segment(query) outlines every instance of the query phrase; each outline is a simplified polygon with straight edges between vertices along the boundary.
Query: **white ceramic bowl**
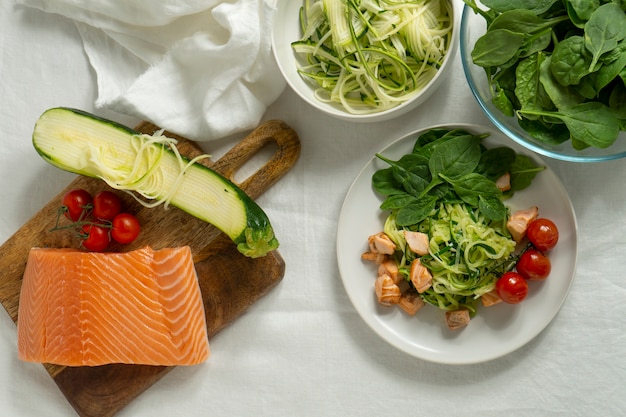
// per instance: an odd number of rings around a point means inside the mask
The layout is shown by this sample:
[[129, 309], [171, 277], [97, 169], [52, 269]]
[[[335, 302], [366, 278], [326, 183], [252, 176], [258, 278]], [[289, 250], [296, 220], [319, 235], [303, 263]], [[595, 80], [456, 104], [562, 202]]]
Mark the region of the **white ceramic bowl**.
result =
[[463, 68], [469, 85], [472, 92], [485, 114], [496, 127], [507, 136], [519, 144], [539, 154], [556, 159], [575, 162], [598, 162], [626, 157], [626, 134], [622, 131], [613, 145], [605, 149], [595, 148], [588, 148], [584, 150], [575, 150], [569, 141], [556, 145], [547, 144], [534, 138], [519, 126], [516, 117], [508, 117], [496, 108], [492, 102], [492, 94], [483, 68], [474, 64], [471, 57], [471, 53], [477, 39], [485, 33], [486, 25], [483, 17], [475, 14], [470, 7], [464, 6], [462, 13], [460, 28], [460, 52]]
[[340, 105], [322, 102], [314, 96], [314, 85], [303, 78], [297, 71], [297, 58], [290, 44], [302, 38], [299, 19], [300, 8], [304, 5], [302, 0], [278, 0], [275, 13], [272, 40], [273, 52], [279, 68], [287, 83], [301, 98], [320, 111], [340, 119], [358, 122], [374, 122], [388, 120], [406, 113], [426, 101], [443, 81], [451, 66], [458, 47], [459, 32], [458, 25], [461, 9], [457, 2], [451, 1], [453, 13], [453, 28], [450, 46], [442, 65], [433, 79], [415, 97], [393, 108], [376, 113], [366, 114], [351, 114]]

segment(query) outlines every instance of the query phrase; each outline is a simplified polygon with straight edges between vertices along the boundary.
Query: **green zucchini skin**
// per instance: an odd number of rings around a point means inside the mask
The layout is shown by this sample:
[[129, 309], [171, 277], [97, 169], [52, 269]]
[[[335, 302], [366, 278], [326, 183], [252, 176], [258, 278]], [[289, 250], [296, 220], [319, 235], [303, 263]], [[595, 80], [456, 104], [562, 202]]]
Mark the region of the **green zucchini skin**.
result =
[[[201, 178], [201, 184], [209, 184], [203, 194], [210, 194], [220, 207], [198, 204], [203, 200], [189, 201], [195, 197], [191, 195], [184, 198], [171, 199], [170, 204], [199, 218], [212, 224], [229, 236], [243, 255], [253, 258], [264, 256], [279, 246], [270, 221], [263, 209], [239, 187], [231, 181], [215, 171], [199, 163], [194, 163], [185, 174], [186, 178], [192, 169], [195, 178]], [[104, 178], [96, 170], [84, 168], [73, 163], [76, 159], [66, 158], [66, 153], [84, 153], [90, 141], [95, 141], [94, 128], [101, 142], [111, 135], [116, 137], [110, 141], [128, 141], [141, 135], [141, 133], [121, 124], [78, 109], [63, 107], [57, 107], [45, 111], [35, 125], [32, 139], [34, 148], [42, 158], [52, 165], [69, 172], [96, 178]], [[158, 146], [173, 159], [178, 157], [167, 145], [156, 143], [150, 146]], [[223, 216], [215, 216], [210, 210], [219, 210]], [[190, 162], [188, 158], [181, 156], [184, 163]], [[224, 216], [224, 212], [230, 215]], [[232, 219], [244, 219], [240, 221]]]

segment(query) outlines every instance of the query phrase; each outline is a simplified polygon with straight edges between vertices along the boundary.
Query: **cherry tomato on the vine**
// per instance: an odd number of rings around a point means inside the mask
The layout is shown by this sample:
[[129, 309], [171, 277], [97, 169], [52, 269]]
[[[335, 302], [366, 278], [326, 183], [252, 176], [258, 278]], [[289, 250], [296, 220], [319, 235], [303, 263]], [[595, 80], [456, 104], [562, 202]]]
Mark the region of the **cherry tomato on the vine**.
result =
[[109, 234], [109, 230], [107, 227], [101, 226], [94, 224], [89, 224], [82, 227], [82, 231], [86, 237], [82, 241], [82, 246], [86, 249], [90, 251], [99, 252], [106, 250], [112, 240]]
[[496, 291], [499, 297], [505, 302], [511, 304], [515, 304], [519, 303], [525, 299], [528, 293], [528, 284], [522, 275], [516, 272], [510, 271], [503, 274], [496, 282]]
[[557, 244], [559, 236], [558, 228], [551, 220], [544, 218], [538, 218], [530, 223], [526, 233], [529, 240], [537, 249], [543, 252], [546, 252], [552, 249]]
[[121, 213], [113, 218], [112, 223], [111, 236], [117, 243], [126, 244], [133, 242], [138, 236], [141, 229], [139, 221], [134, 215], [127, 213]]
[[530, 248], [524, 252], [515, 266], [515, 268], [523, 277], [532, 281], [542, 281], [547, 278], [550, 273], [552, 266], [548, 257], [536, 249]]
[[119, 196], [113, 192], [105, 190], [98, 193], [93, 197], [93, 216], [98, 219], [103, 220], [112, 220], [115, 216], [121, 212], [122, 202]]
[[75, 222], [85, 219], [88, 215], [91, 209], [91, 205], [93, 200], [91, 194], [87, 191], [83, 189], [75, 189], [67, 192], [62, 199], [62, 204], [64, 208], [64, 213], [66, 217]]
[[541, 252], [532, 248], [528, 248], [521, 256], [516, 265], [516, 270], [525, 278], [529, 280], [543, 280], [547, 278], [551, 270], [551, 264], [550, 259]]

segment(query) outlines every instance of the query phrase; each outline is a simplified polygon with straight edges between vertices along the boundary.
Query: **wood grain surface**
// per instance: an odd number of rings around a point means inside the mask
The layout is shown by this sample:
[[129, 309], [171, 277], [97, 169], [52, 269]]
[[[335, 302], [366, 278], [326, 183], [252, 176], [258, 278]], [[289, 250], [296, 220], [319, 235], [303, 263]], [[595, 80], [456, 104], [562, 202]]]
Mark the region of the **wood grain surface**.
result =
[[[186, 245], [191, 247], [205, 307], [209, 338], [231, 323], [252, 304], [279, 283], [284, 276], [285, 264], [279, 252], [275, 251], [262, 258], [252, 259], [241, 255], [229, 239], [214, 227], [174, 207], [145, 208], [128, 195], [120, 193], [126, 211], [136, 214], [142, 225], [142, 231], [138, 239], [130, 245], [123, 246], [112, 244], [110, 251], [130, 250], [148, 245], [156, 249]], [[68, 367], [45, 364], [43, 365], [80, 417], [109, 417], [115, 414], [172, 369], [168, 367], [114, 364], [96, 367]], [[300, 156], [300, 143], [296, 132], [282, 121], [272, 120], [262, 124], [218, 160], [202, 159], [202, 163], [220, 173], [238, 185], [253, 198], [258, 197], [291, 169]], [[0, 247], [0, 301], [12, 319], [16, 323], [22, 277], [29, 251], [33, 247], [78, 247], [78, 239], [69, 232], [49, 231], [54, 226], [62, 196], [70, 189], [83, 188], [93, 193], [109, 188], [104, 182], [96, 179], [79, 176], [36, 214]], [[264, 164], [239, 184], [234, 177], [243, 166], [269, 144], [275, 151]], [[167, 136], [179, 139], [178, 148], [184, 156], [193, 157], [203, 152], [198, 145], [181, 137], [165, 132]], [[143, 122], [135, 128], [140, 132], [151, 134], [158, 129], [155, 125]]]

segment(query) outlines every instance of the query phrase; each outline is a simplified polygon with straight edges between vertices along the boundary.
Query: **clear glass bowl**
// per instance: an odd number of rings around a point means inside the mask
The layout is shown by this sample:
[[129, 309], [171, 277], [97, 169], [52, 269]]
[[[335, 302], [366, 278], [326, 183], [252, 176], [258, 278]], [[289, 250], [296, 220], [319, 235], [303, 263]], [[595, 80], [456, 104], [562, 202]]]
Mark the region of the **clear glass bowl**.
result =
[[580, 151], [573, 148], [570, 141], [557, 145], [546, 144], [534, 138], [519, 126], [516, 117], [508, 117], [501, 112], [493, 105], [491, 92], [484, 69], [472, 63], [471, 53], [475, 42], [486, 30], [486, 25], [483, 17], [475, 14], [469, 6], [463, 7], [460, 29], [460, 44], [459, 49], [464, 72], [471, 90], [482, 109], [493, 124], [508, 137], [523, 146], [541, 155], [556, 159], [575, 162], [597, 162], [611, 160], [626, 157], [626, 133], [622, 132], [613, 145], [605, 149], [589, 148]]

